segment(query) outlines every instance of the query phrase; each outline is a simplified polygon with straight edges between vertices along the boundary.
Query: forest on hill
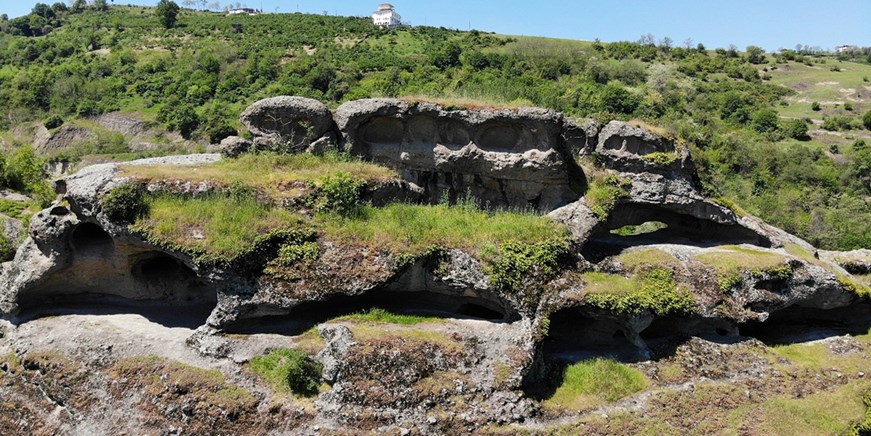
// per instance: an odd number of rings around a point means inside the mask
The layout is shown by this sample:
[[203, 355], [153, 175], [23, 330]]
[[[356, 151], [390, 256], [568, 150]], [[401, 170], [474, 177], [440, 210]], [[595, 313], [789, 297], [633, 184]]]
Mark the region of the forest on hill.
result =
[[445, 104], [505, 107], [540, 106], [602, 122], [613, 119], [638, 120], [690, 147], [707, 194], [737, 211], [756, 215], [823, 248], [845, 250], [871, 246], [871, 54], [866, 49], [836, 55], [802, 47], [767, 53], [758, 47], [713, 49], [687, 43], [680, 47], [648, 35], [635, 42], [605, 43], [508, 36], [431, 27], [377, 29], [368, 19], [300, 14], [238, 16], [183, 10], [172, 24], [161, 20], [154, 8], [126, 6], [84, 7], [78, 1], [76, 6], [38, 4], [30, 15], [13, 19], [0, 16], [0, 186], [35, 194], [36, 202], [49, 198], [41, 165], [46, 160], [76, 161], [88, 155], [131, 152], [125, 138], [99, 134], [88, 145], [54, 154], [31, 148], [35, 122], [53, 130], [65, 125], [86, 124], [93, 116], [118, 111], [177, 133], [196, 144], [216, 143], [228, 135], [243, 134], [237, 119], [241, 110], [258, 99], [278, 95], [297, 95], [319, 99], [333, 108], [346, 101], [371, 97], [396, 97], [439, 101]]

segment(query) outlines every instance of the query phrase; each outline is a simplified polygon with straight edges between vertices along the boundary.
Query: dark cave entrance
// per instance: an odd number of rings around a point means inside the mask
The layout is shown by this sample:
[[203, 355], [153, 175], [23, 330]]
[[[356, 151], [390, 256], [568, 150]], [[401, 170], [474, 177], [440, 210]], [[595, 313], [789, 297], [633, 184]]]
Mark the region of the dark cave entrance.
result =
[[101, 257], [112, 253], [115, 250], [113, 238], [102, 228], [98, 225], [93, 223], [82, 223], [73, 230], [70, 240], [71, 247], [76, 255]]
[[582, 253], [584, 257], [593, 262], [598, 262], [609, 256], [618, 254], [627, 247], [665, 243], [673, 243], [698, 246], [707, 246], [744, 243], [770, 248], [770, 241], [753, 231], [737, 224], [733, 225], [723, 224], [666, 209], [658, 206], [638, 204], [620, 204], [612, 211], [607, 222], [599, 225], [583, 248]]
[[765, 322], [751, 322], [739, 326], [739, 331], [741, 336], [756, 338], [768, 345], [773, 345], [812, 341], [835, 336], [867, 334], [871, 328], [871, 302], [858, 302], [846, 307], [831, 309], [821, 309], [793, 306], [774, 312]]
[[630, 360], [636, 357], [639, 350], [627, 337], [625, 327], [614, 318], [610, 317], [591, 309], [574, 307], [559, 310], [549, 317], [550, 323], [547, 336], [542, 343], [542, 350], [546, 359], [552, 361], [563, 361], [571, 363], [595, 357], [610, 357], [620, 360]]
[[286, 314], [256, 317], [241, 320], [225, 329], [228, 333], [250, 334], [255, 333], [274, 333], [288, 335], [299, 334], [318, 324], [346, 315], [363, 312], [375, 308], [383, 309], [396, 314], [416, 315], [443, 318], [472, 319], [493, 322], [511, 322], [519, 319], [519, 315], [495, 301], [484, 298], [422, 291], [391, 292], [385, 291], [371, 291], [357, 296], [335, 296], [322, 301], [305, 302], [288, 310]]

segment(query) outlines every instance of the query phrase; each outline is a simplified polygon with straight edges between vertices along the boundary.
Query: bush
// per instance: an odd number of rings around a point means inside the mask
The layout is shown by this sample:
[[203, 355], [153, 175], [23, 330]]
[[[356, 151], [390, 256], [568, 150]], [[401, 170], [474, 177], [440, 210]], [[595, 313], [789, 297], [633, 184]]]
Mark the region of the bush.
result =
[[871, 130], [871, 111], [867, 111], [869, 112], [866, 112], [862, 119], [863, 124], [866, 129]]
[[343, 216], [348, 216], [355, 212], [360, 203], [360, 199], [363, 189], [367, 183], [363, 180], [354, 178], [351, 174], [344, 172], [339, 172], [333, 176], [327, 177], [322, 183], [318, 191], [318, 198], [315, 209], [319, 212], [329, 212], [333, 211]]
[[804, 121], [796, 119], [792, 119], [794, 120], [789, 120], [783, 123], [782, 127], [783, 131], [786, 136], [794, 139], [803, 140], [808, 139], [808, 129], [807, 125]]
[[637, 97], [636, 97], [623, 88], [617, 85], [609, 85], [604, 87], [600, 93], [600, 101], [603, 110], [613, 113], [630, 114], [635, 111], [640, 103]]
[[778, 127], [778, 116], [776, 111], [770, 108], [766, 108], [755, 111], [751, 117], [751, 127], [758, 132], [763, 133], [776, 131]]
[[251, 359], [250, 366], [253, 371], [268, 382], [278, 391], [289, 391], [302, 396], [311, 396], [317, 394], [320, 385], [322, 370], [322, 366], [301, 351], [293, 349], [276, 349], [265, 355], [255, 357]]
[[175, 2], [168, 0], [160, 0], [158, 3], [155, 11], [162, 25], [167, 29], [174, 27], [180, 8]]
[[103, 196], [101, 200], [103, 212], [113, 221], [126, 222], [133, 222], [139, 217], [147, 214], [147, 205], [138, 186], [134, 184], [125, 184], [114, 189], [107, 194]]
[[845, 102], [844, 107], [845, 110], [848, 111], [852, 111], [853, 109], [852, 103], [848, 102]]
[[579, 409], [585, 406], [598, 404], [602, 402], [614, 402], [626, 396], [644, 389], [649, 383], [644, 374], [635, 369], [611, 359], [603, 358], [596, 358], [579, 362], [565, 368], [562, 383], [550, 398], [544, 401], [545, 407], [563, 409]]
[[566, 239], [554, 239], [534, 244], [528, 244], [509, 242], [501, 246], [499, 256], [491, 269], [491, 280], [494, 288], [503, 292], [511, 292], [523, 287], [524, 283], [531, 278], [547, 281], [559, 272], [560, 260], [569, 253], [570, 245]]
[[821, 110], [821, 106], [820, 103], [815, 101], [816, 102], [812, 102], [811, 107], [812, 110], [815, 111], [819, 111]]
[[61, 126], [64, 122], [63, 118], [58, 115], [54, 115], [49, 117], [49, 118], [45, 120], [44, 124], [47, 129], [54, 129]]

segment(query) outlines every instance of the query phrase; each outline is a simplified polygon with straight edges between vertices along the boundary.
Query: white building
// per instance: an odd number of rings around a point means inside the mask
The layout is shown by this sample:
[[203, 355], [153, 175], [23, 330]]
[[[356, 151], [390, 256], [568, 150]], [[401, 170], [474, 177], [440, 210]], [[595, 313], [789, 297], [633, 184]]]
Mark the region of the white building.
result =
[[383, 28], [383, 27], [392, 28], [397, 27], [401, 25], [401, 16], [397, 14], [393, 5], [389, 3], [383, 3], [385, 4], [380, 4], [378, 10], [372, 14], [373, 24]]
[[244, 14], [251, 15], [257, 15], [257, 10], [252, 8], [231, 8], [233, 9], [228, 9], [228, 15], [240, 15]]

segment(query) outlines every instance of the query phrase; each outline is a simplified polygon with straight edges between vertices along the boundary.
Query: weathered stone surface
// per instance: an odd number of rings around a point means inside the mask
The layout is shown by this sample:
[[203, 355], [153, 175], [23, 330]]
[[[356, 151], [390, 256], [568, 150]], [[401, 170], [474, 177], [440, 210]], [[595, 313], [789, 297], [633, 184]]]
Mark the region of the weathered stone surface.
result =
[[530, 108], [511, 110], [448, 110], [431, 103], [409, 104], [399, 99], [371, 99], [348, 102], [336, 110], [335, 117], [338, 127], [345, 136], [345, 150], [393, 168], [406, 180], [423, 188], [429, 201], [437, 201], [445, 195], [453, 200], [468, 194], [480, 200], [483, 206], [520, 208], [547, 211], [579, 198], [573, 178], [583, 177], [574, 164], [567, 159], [569, 152], [563, 143], [562, 134], [563, 115], [552, 111]]
[[220, 144], [221, 148], [221, 155], [228, 157], [236, 157], [251, 150], [252, 142], [246, 139], [236, 136], [231, 136], [222, 140]]
[[573, 155], [582, 156], [586, 156], [592, 154], [597, 148], [599, 132], [601, 128], [600, 124], [594, 119], [566, 118], [564, 130], [562, 135], [566, 145]]
[[851, 274], [871, 274], [871, 249], [858, 249], [850, 251], [829, 251], [819, 250], [819, 257], [828, 261], [838, 264]]
[[328, 134], [333, 128], [333, 118], [327, 106], [316, 100], [302, 97], [280, 96], [261, 100], [248, 107], [242, 114], [240, 119], [243, 125], [253, 134], [258, 137], [268, 138], [268, 143], [276, 147], [288, 147], [289, 151], [303, 151], [313, 142], [318, 140]]
[[54, 132], [49, 134], [46, 130], [45, 135], [40, 131], [38, 131], [34, 144], [34, 149], [54, 152], [75, 146], [94, 138], [94, 134], [88, 129], [83, 127], [71, 125], [63, 125]]

